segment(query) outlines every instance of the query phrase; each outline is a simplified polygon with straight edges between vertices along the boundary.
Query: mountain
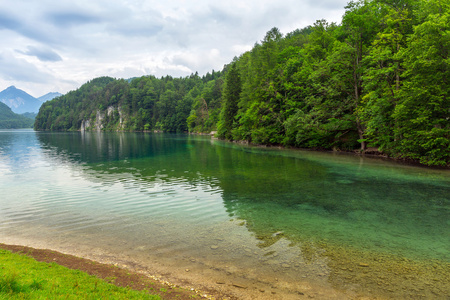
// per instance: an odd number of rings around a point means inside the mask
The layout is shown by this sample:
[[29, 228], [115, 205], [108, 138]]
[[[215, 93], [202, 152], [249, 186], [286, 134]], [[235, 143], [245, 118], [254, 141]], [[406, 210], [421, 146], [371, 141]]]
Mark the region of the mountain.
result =
[[38, 113], [40, 107], [42, 103], [53, 99], [62, 95], [61, 93], [55, 92], [48, 93], [38, 98], [33, 97], [24, 91], [16, 88], [15, 86], [11, 86], [1, 92], [0, 93], [0, 102], [4, 103], [12, 109], [12, 111], [18, 114], [29, 113]]
[[57, 92], [52, 92], [48, 93], [36, 99], [42, 102], [45, 102], [53, 99], [57, 97], [62, 96], [62, 94]]
[[28, 112], [26, 113], [20, 114], [20, 115], [25, 117], [29, 119], [32, 119], [34, 122], [36, 115], [37, 117], [37, 113]]
[[11, 108], [12, 111], [19, 114], [29, 112], [33, 112], [37, 113], [42, 103], [38, 100], [24, 91], [16, 88], [15, 86], [11, 86], [1, 92], [0, 93], [0, 101], [4, 103]]
[[33, 126], [34, 120], [25, 117], [14, 113], [7, 105], [1, 102], [0, 103], [0, 129], [5, 129], [26, 128], [30, 128]]

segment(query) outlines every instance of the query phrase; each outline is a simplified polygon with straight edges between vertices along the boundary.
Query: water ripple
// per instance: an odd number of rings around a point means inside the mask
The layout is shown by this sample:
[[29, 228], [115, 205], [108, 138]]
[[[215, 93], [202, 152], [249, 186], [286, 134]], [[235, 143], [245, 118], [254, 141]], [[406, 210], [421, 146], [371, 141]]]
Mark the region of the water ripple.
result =
[[[370, 262], [374, 265], [396, 255], [410, 260], [423, 257], [448, 263], [448, 239], [445, 239], [448, 222], [448, 173], [418, 169], [411, 174], [398, 168], [375, 167], [353, 164], [344, 165], [334, 158], [322, 159], [323, 154], [297, 154], [293, 156], [261, 155], [261, 149], [254, 153], [223, 147], [207, 147], [198, 142], [185, 153], [187, 139], [181, 139], [182, 147], [166, 147], [165, 143], [172, 143], [172, 139], [152, 140], [155, 144], [129, 144], [141, 149], [142, 155], [132, 155], [124, 148], [119, 157], [107, 157], [100, 151], [102, 147], [90, 147], [72, 141], [79, 133], [54, 135], [42, 134], [39, 143], [35, 137], [30, 146], [24, 141], [0, 148], [0, 189], [4, 193], [0, 198], [0, 235], [5, 236], [20, 236], [85, 244], [116, 247], [131, 257], [136, 253], [159, 255], [175, 262], [178, 256], [192, 256], [199, 260], [226, 261], [225, 265], [239, 268], [246, 264], [253, 270], [261, 263], [270, 263], [278, 278], [292, 275], [294, 284], [301, 275], [293, 271], [297, 260], [306, 260], [312, 267], [318, 258], [337, 272], [330, 279], [356, 286], [363, 283], [346, 279], [357, 274], [359, 269], [370, 270], [350, 264]], [[375, 281], [371, 289], [378, 289], [378, 274], [390, 278], [387, 269], [380, 268], [371, 273]], [[95, 145], [114, 144], [114, 134], [104, 140], [93, 133]], [[137, 136], [129, 134], [130, 140]], [[427, 174], [418, 176], [419, 171]]]

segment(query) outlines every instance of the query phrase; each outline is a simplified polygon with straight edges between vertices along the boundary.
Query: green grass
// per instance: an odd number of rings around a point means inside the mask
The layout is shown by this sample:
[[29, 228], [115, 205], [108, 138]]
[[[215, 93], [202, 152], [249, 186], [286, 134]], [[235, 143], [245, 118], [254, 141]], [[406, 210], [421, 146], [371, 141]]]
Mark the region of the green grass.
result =
[[69, 269], [56, 264], [50, 264], [37, 261], [30, 257], [12, 253], [8, 251], [0, 249], [0, 299], [153, 299], [161, 299], [156, 295], [151, 295], [145, 291], [137, 291], [125, 288], [115, 286], [94, 276], [89, 275], [80, 271]]

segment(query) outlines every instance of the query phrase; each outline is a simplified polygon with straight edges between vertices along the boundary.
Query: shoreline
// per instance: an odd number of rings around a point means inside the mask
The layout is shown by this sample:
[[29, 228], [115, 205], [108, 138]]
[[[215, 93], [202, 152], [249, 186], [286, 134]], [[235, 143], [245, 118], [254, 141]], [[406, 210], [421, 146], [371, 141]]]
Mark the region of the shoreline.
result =
[[[329, 273], [315, 274], [326, 280], [327, 286], [309, 276], [299, 276], [295, 282], [286, 281], [274, 273], [259, 276], [255, 273], [238, 273], [233, 265], [211, 264], [193, 257], [187, 258], [189, 265], [176, 257], [147, 253], [151, 257], [146, 259], [137, 253], [123, 253], [120, 248], [88, 244], [65, 240], [54, 241], [38, 239], [31, 237], [17, 237], [9, 236], [0, 240], [0, 248], [10, 250], [4, 247], [17, 247], [21, 249], [29, 249], [21, 252], [42, 251], [50, 258], [48, 262], [60, 263], [59, 258], [75, 257], [77, 261], [88, 262], [88, 267], [103, 265], [106, 269], [120, 270], [126, 274], [140, 276], [157, 284], [156, 292], [162, 288], [172, 291], [181, 291], [194, 292], [197, 298], [206, 299], [243, 299], [280, 300], [315, 299], [394, 299], [406, 299], [410, 298], [425, 299], [431, 297], [437, 299], [446, 299], [445, 274], [446, 264], [438, 261], [418, 263], [405, 258], [397, 258], [384, 255], [373, 258], [369, 252], [364, 258], [350, 248], [350, 257], [343, 257], [336, 261], [333, 257], [335, 251], [331, 248], [323, 250], [328, 253], [324, 257], [332, 267]], [[387, 264], [391, 269], [390, 275], [384, 272]], [[117, 276], [106, 273], [102, 278], [110, 278]], [[69, 268], [74, 265], [78, 270], [78, 263], [69, 262]], [[419, 282], [415, 280], [416, 275], [424, 278]], [[342, 269], [341, 260], [347, 267]], [[184, 298], [177, 297], [176, 299], [193, 299], [188, 297]], [[349, 276], [354, 278], [351, 280], [344, 280]], [[96, 273], [87, 273], [99, 277]], [[291, 268], [285, 270], [289, 272]]]
[[[109, 264], [49, 249], [40, 249], [32, 247], [20, 245], [13, 245], [0, 243], [0, 249], [31, 257], [40, 262], [51, 263], [55, 263], [70, 269], [79, 270], [83, 272], [97, 277], [117, 286], [124, 287], [128, 287], [134, 290], [141, 290], [150, 283], [153, 288], [151, 293], [159, 295], [165, 299], [180, 299], [180, 300], [196, 298], [205, 299], [238, 299], [215, 290], [199, 290], [189, 286], [182, 286], [163, 280], [157, 276], [135, 271], [116, 264]], [[160, 292], [163, 290], [167, 290], [167, 292]]]
[[67, 251], [67, 246], [61, 246], [55, 247], [44, 242], [23, 240], [14, 238], [0, 241], [0, 249], [11, 250], [35, 257], [29, 254], [37, 253], [37, 257], [43, 260], [36, 260], [59, 264], [72, 269], [78, 269], [84, 272], [107, 280], [112, 277], [118, 277], [111, 270], [127, 275], [134, 280], [122, 279], [125, 284], [132, 282], [136, 284], [130, 288], [139, 288], [142, 282], [137, 280], [152, 281], [155, 285], [155, 292], [163, 288], [179, 295], [182, 290], [184, 296], [173, 298], [167, 296], [171, 294], [163, 293], [164, 299], [192, 299], [192, 295], [199, 299], [230, 300], [244, 299], [279, 300], [314, 299], [359, 299], [363, 298], [367, 300], [384, 298], [363, 296], [356, 293], [339, 291], [334, 288], [311, 284], [305, 277], [305, 282], [296, 283], [301, 290], [292, 290], [277, 278], [273, 278], [270, 282], [263, 280], [255, 281], [248, 277], [236, 278], [217, 277], [220, 268], [204, 266], [204, 270], [176, 269], [160, 265], [156, 262], [150, 265], [136, 260], [128, 259], [109, 253], [98, 254], [98, 249], [91, 248], [91, 254], [80, 248]]
[[[446, 299], [445, 274], [445, 263], [437, 261], [427, 263], [427, 267], [404, 258], [392, 260], [386, 254], [374, 259], [369, 253], [365, 259], [352, 252], [346, 263], [349, 267], [344, 269], [340, 268], [338, 261], [334, 262], [333, 271], [329, 274], [330, 286], [325, 286], [304, 276], [291, 285], [274, 274], [261, 277], [235, 274], [232, 269], [224, 269], [221, 264], [211, 265], [199, 260], [197, 267], [185, 265], [177, 259], [155, 255], [151, 259], [143, 260], [140, 255], [129, 254], [118, 252], [116, 248], [102, 247], [79, 243], [43, 240], [32, 238], [22, 238], [9, 236], [0, 240], [0, 248], [14, 252], [21, 252], [38, 260], [61, 265], [73, 269], [77, 269], [117, 285], [139, 290], [140, 286], [148, 285], [148, 281], [155, 288], [151, 293], [165, 290], [164, 299], [191, 299], [193, 294], [198, 299], [225, 299], [229, 300], [240, 299], [283, 300], [312, 299], [393, 299], [394, 294], [399, 299], [415, 298], [425, 299], [431, 296], [436, 299]], [[360, 286], [356, 272], [361, 272], [362, 280], [372, 273], [375, 286]], [[396, 278], [391, 280], [383, 273], [386, 263], [392, 268]], [[329, 262], [333, 264], [333, 249], [327, 249]], [[381, 289], [386, 288], [389, 293], [382, 293], [375, 288], [377, 283]], [[355, 280], [342, 281], [342, 276], [353, 276]], [[407, 282], [419, 275], [425, 280]], [[120, 278], [114, 282], [110, 282], [111, 278]], [[124, 277], [120, 277], [116, 274], [124, 274]], [[171, 294], [180, 296], [171, 298]], [[172, 260], [172, 265], [166, 262]], [[37, 257], [31, 254], [37, 253]], [[192, 257], [188, 260], [194, 261]]]
[[259, 148], [263, 148], [283, 150], [304, 151], [311, 152], [326, 153], [344, 155], [355, 156], [365, 158], [377, 159], [382, 160], [393, 162], [403, 165], [435, 170], [450, 170], [450, 164], [445, 166], [435, 165], [426, 165], [421, 163], [417, 160], [410, 159], [404, 158], [398, 158], [390, 156], [387, 154], [379, 151], [378, 148], [367, 148], [366, 150], [354, 149], [355, 150], [336, 149], [305, 148], [289, 146], [275, 145], [257, 144], [242, 140], [228, 140], [220, 139], [216, 137], [212, 134], [206, 133], [188, 133], [192, 135], [211, 136], [212, 139], [220, 141]]
[[[175, 134], [180, 134], [204, 136], [209, 136], [215, 140], [254, 147], [274, 149], [285, 150], [293, 150], [317, 152], [326, 153], [330, 153], [347, 155], [377, 159], [389, 161], [404, 165], [438, 170], [450, 170], [450, 163], [445, 166], [441, 165], [426, 165], [421, 163], [417, 160], [406, 158], [389, 156], [388, 154], [381, 152], [376, 148], [369, 147], [365, 150], [355, 149], [352, 150], [338, 149], [302, 148], [298, 147], [266, 144], [257, 144], [243, 140], [226, 140], [215, 137], [215, 131], [207, 133], [197, 132], [181, 132]], [[80, 130], [73, 131], [76, 132], [94, 132], [139, 133], [157, 133], [155, 134], [166, 133], [170, 134], [173, 132], [164, 132], [160, 130], [138, 131], [102, 130]], [[69, 132], [71, 131], [60, 131], [38, 130], [32, 129], [34, 132]]]

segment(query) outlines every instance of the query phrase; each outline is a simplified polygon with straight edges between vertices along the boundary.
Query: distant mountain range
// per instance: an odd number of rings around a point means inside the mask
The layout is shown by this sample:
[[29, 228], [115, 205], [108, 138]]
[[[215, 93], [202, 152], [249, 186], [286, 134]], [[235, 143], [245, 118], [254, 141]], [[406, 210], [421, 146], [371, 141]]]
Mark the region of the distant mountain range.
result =
[[48, 93], [38, 98], [37, 99], [42, 102], [45, 102], [53, 99], [62, 95], [61, 93], [55, 92], [52, 92]]
[[33, 97], [21, 89], [17, 89], [15, 86], [11, 86], [1, 92], [0, 93], [0, 101], [10, 107], [13, 112], [18, 114], [29, 113], [38, 113], [39, 109], [43, 102], [50, 100], [54, 98], [63, 95], [55, 92], [49, 93], [38, 98]]

